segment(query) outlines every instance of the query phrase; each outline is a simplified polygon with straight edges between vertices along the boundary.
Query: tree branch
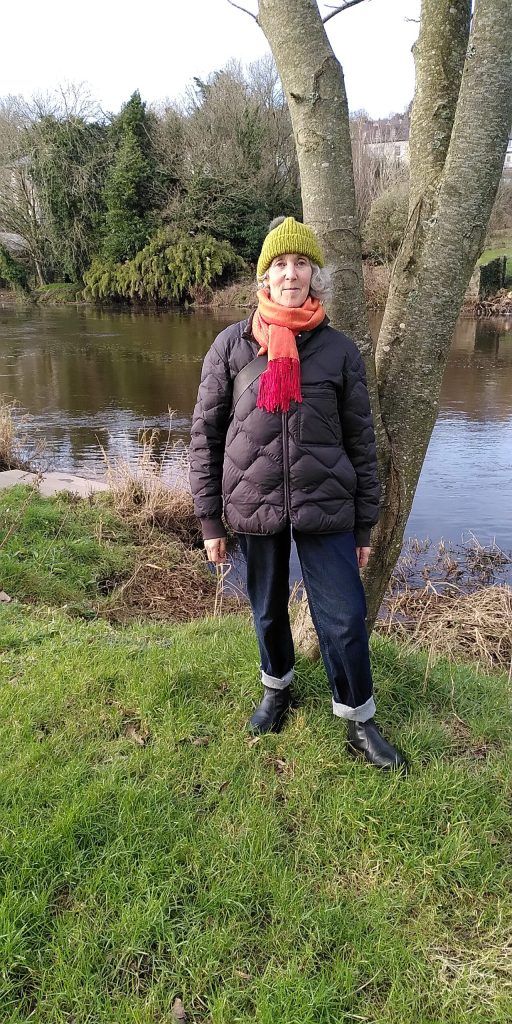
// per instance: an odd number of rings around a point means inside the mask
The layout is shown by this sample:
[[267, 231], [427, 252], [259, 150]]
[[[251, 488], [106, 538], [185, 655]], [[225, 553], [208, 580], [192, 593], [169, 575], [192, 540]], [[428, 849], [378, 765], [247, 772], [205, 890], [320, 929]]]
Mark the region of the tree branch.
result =
[[[365, 0], [347, 0], [342, 4], [338, 5], [328, 14], [321, 19], [324, 24], [339, 13], [352, 7], [364, 1]], [[324, 5], [330, 7], [333, 5]]]
[[[228, 3], [235, 8], [247, 14], [254, 19], [258, 25], [258, 20], [256, 15], [252, 12], [246, 8], [234, 2], [234, 0], [228, 0]], [[360, 0], [353, 0], [353, 2], [360, 2]]]

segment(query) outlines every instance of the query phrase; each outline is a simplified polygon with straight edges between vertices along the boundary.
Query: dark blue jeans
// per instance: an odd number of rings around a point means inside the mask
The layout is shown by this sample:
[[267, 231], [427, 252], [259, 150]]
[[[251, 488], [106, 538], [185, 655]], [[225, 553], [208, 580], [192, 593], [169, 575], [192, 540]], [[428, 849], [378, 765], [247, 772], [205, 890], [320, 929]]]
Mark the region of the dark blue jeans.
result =
[[[331, 689], [334, 715], [363, 722], [374, 716], [375, 710], [366, 625], [366, 601], [357, 563], [354, 535], [350, 533], [308, 534], [293, 530], [311, 615], [318, 637], [321, 654]], [[294, 650], [288, 613], [291, 533], [289, 528], [275, 535], [255, 535], [239, 534], [240, 547], [247, 565], [247, 586], [260, 652], [262, 679], [265, 686], [282, 689], [289, 685], [293, 678]]]

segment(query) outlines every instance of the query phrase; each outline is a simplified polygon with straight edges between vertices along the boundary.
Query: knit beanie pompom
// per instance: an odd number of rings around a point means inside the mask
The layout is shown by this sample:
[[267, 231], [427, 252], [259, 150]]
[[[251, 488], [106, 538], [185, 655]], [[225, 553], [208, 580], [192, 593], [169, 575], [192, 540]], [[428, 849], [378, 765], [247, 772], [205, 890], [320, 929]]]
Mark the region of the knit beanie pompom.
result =
[[324, 257], [318, 241], [312, 230], [302, 223], [297, 221], [292, 217], [276, 217], [269, 226], [269, 232], [264, 241], [257, 265], [257, 277], [262, 278], [275, 257], [288, 253], [294, 253], [308, 257], [311, 261], [321, 267], [324, 267]]

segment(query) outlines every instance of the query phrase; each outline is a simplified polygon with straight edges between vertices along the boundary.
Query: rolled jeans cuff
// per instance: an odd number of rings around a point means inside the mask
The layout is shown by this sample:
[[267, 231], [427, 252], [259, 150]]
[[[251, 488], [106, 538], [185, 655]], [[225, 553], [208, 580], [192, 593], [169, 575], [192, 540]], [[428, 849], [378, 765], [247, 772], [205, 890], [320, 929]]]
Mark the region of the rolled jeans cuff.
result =
[[338, 717], [353, 721], [364, 722], [370, 720], [375, 714], [376, 708], [374, 699], [372, 695], [364, 704], [355, 708], [337, 702], [333, 699], [332, 703], [333, 709], [333, 714]]
[[269, 675], [262, 670], [261, 673], [262, 683], [269, 688], [281, 690], [287, 688], [292, 682], [294, 674], [294, 667], [281, 678]]

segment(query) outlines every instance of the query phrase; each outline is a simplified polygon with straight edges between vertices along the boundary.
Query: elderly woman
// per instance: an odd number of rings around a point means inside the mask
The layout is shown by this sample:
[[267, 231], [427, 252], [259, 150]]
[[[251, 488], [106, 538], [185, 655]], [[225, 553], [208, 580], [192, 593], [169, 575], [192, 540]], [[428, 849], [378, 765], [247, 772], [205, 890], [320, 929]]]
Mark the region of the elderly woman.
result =
[[363, 362], [354, 342], [330, 326], [321, 301], [327, 290], [327, 275], [318, 239], [308, 227], [289, 216], [272, 221], [258, 261], [258, 306], [253, 316], [222, 331], [206, 354], [193, 420], [190, 453], [190, 475], [195, 511], [201, 522], [207, 557], [214, 564], [226, 560], [226, 533], [221, 516], [237, 534], [247, 568], [247, 586], [260, 651], [263, 698], [250, 719], [249, 729], [256, 734], [279, 730], [289, 708], [294, 669], [294, 651], [288, 613], [291, 536], [295, 539], [308, 601], [332, 695], [333, 714], [348, 721], [348, 750], [385, 770], [405, 765], [403, 757], [382, 737], [373, 718], [375, 710], [366, 625], [366, 603], [358, 569], [366, 565], [370, 554], [370, 532], [378, 517], [379, 494], [374, 433]]

